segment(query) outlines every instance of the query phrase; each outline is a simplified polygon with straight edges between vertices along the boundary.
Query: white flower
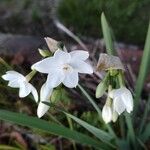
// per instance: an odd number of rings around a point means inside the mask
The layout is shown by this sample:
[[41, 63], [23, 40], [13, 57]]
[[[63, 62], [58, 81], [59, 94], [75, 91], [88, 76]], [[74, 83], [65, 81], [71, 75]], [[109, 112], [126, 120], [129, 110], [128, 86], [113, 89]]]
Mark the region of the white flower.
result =
[[133, 98], [131, 93], [127, 88], [123, 87], [123, 88], [116, 89], [111, 91], [109, 94], [109, 95], [113, 100], [113, 108], [119, 115], [126, 110], [129, 114], [133, 109]]
[[41, 86], [40, 97], [40, 101], [38, 105], [37, 112], [37, 116], [40, 118], [48, 111], [49, 107], [49, 106], [41, 102], [49, 102], [51, 94], [52, 94], [53, 89], [51, 88], [47, 88], [46, 85], [47, 84], [43, 84], [42, 88]]
[[19, 73], [15, 71], [7, 71], [5, 75], [2, 76], [3, 79], [7, 81], [9, 81], [8, 86], [15, 88], [19, 88], [19, 97], [23, 98], [24, 97], [25, 97], [31, 93], [32, 93], [33, 96], [36, 102], [38, 101], [38, 94], [36, 90], [28, 81], [26, 77]]
[[58, 86], [61, 82], [62, 83], [67, 87], [72, 88], [77, 86], [78, 82], [78, 73], [83, 73], [92, 74], [93, 72], [93, 70], [91, 66], [84, 61], [89, 57], [89, 53], [85, 51], [79, 50], [71, 52], [70, 53], [59, 50], [57, 50], [54, 54], [54, 56], [47, 58], [43, 59], [43, 60], [36, 63], [32, 66], [32, 69], [34, 69], [42, 73], [44, 73], [48, 74], [47, 81], [48, 86], [53, 88]]
[[102, 110], [102, 117], [105, 123], [107, 123], [111, 122], [112, 118], [112, 110], [111, 106], [110, 106], [106, 104], [105, 104]]

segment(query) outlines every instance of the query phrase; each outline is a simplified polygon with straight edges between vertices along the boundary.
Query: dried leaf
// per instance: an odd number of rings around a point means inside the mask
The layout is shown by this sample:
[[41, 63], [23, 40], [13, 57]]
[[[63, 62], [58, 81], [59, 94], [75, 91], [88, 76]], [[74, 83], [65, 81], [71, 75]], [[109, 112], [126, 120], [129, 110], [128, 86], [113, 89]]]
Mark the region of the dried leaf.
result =
[[48, 47], [53, 54], [56, 50], [60, 49], [59, 48], [59, 43], [61, 43], [51, 38], [47, 37], [45, 38], [44, 38], [48, 46]]
[[97, 66], [97, 70], [100, 71], [102, 71], [112, 69], [119, 69], [125, 71], [125, 69], [119, 57], [111, 55], [105, 54], [106, 53], [101, 53], [99, 59]]

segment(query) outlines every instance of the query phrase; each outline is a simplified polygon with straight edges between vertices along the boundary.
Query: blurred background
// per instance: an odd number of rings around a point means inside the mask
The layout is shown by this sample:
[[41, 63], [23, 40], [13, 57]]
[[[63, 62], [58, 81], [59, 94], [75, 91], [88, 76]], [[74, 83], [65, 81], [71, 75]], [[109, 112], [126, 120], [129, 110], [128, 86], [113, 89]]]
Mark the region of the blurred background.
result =
[[[91, 61], [95, 67], [98, 59], [99, 53], [105, 52], [105, 46], [103, 41], [103, 37], [101, 29], [101, 21], [100, 17], [102, 12], [104, 12], [111, 26], [115, 41], [115, 46], [118, 52], [119, 56], [129, 69], [128, 70], [129, 76], [127, 76], [128, 81], [128, 85], [132, 90], [138, 72], [147, 30], [150, 17], [150, 0], [144, 0], [97, 0], [45, 0], [41, 1], [37, 0], [0, 0], [0, 56], [14, 69], [26, 75], [30, 70], [30, 66], [37, 61], [41, 59], [40, 55], [38, 53], [38, 48], [47, 49], [46, 43], [43, 38], [48, 36], [65, 43], [69, 51], [76, 49], [84, 49], [57, 26], [58, 21], [68, 28], [72, 32], [78, 36], [85, 44], [91, 55]], [[4, 149], [8, 150], [10, 147], [15, 150], [17, 149], [46, 150], [66, 150], [72, 149], [72, 143], [60, 137], [50, 135], [34, 129], [25, 128], [1, 121], [0, 128], [0, 149], [4, 150]], [[17, 95], [19, 91], [6, 87], [6, 83], [0, 78], [0, 107], [3, 108], [14, 111], [26, 113], [30, 115], [36, 116], [36, 106], [31, 98], [20, 99]], [[64, 88], [61, 92], [61, 99], [58, 95], [58, 99], [62, 100], [63, 105], [69, 110], [79, 114], [80, 118], [86, 119], [93, 124], [97, 125], [98, 119], [89, 104], [84, 100], [83, 96], [79, 94], [74, 90], [69, 91]], [[88, 87], [89, 93], [94, 96], [94, 92], [99, 81], [99, 76], [81, 76], [81, 79], [84, 85]], [[46, 115], [44, 119], [52, 120], [58, 122], [54, 119], [57, 119], [67, 126], [65, 117], [53, 110]], [[37, 75], [32, 82], [39, 88], [45, 80], [45, 76]], [[150, 87], [150, 77], [148, 77], [143, 92], [143, 98], [147, 98]], [[0, 64], [1, 75], [9, 69]], [[91, 149], [77, 144], [77, 148], [82, 150], [85, 149]], [[100, 107], [104, 103], [105, 97], [101, 99]], [[76, 125], [75, 128], [82, 132], [83, 129]], [[144, 100], [142, 105], [145, 105]], [[100, 124], [99, 127], [103, 128]], [[53, 118], [53, 115], [57, 117]], [[142, 112], [143, 107], [141, 109]]]

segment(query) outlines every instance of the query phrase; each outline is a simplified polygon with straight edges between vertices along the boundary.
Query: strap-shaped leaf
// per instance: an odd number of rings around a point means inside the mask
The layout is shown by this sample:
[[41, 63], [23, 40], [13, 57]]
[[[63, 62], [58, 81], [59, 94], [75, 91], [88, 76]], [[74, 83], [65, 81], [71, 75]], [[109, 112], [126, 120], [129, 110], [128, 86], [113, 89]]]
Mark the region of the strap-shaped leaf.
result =
[[140, 66], [140, 68], [138, 76], [135, 87], [135, 108], [134, 112], [136, 112], [138, 109], [138, 107], [140, 100], [141, 93], [144, 85], [145, 80], [147, 76], [150, 71], [149, 66], [150, 68], [150, 22], [149, 25], [146, 39], [143, 53], [142, 60]]
[[64, 112], [64, 113], [75, 121], [79, 124], [85, 128], [99, 139], [106, 143], [113, 148], [115, 148], [115, 146], [110, 142], [113, 138], [110, 134], [102, 130], [95, 127], [80, 119], [68, 113]]
[[106, 50], [109, 55], [115, 55], [116, 53], [113, 42], [112, 38], [111, 31], [106, 18], [104, 13], [102, 13], [101, 18], [102, 30], [103, 34], [106, 47]]
[[55, 105], [51, 103], [46, 102], [42, 102], [45, 104], [49, 106], [53, 107], [59, 111], [64, 113], [66, 115], [71, 118], [86, 129], [91, 133], [97, 137], [99, 139], [108, 145], [112, 148], [116, 148], [115, 147], [112, 143], [111, 145], [111, 140], [115, 139], [114, 138], [112, 135], [102, 130], [95, 127], [84, 121], [80, 119], [75, 116], [68, 113], [64, 110], [62, 108], [58, 107]]
[[105, 149], [106, 147], [103, 143], [99, 142], [96, 140], [90, 137], [80, 133], [76, 131], [73, 131], [63, 126], [53, 123], [48, 122], [44, 120], [22, 114], [17, 113], [4, 110], [0, 109], [0, 120], [2, 120], [12, 122], [21, 125], [29, 127], [36, 128], [42, 130], [46, 132], [52, 133], [52, 134], [64, 137], [68, 139], [70, 139], [82, 144], [87, 145], [94, 147], [98, 149]]

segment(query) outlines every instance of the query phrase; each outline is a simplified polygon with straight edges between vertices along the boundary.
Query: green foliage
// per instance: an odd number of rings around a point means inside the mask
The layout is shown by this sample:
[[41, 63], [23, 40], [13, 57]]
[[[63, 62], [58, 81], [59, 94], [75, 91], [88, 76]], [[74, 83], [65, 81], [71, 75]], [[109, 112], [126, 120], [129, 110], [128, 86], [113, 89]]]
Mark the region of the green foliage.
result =
[[104, 13], [102, 13], [101, 18], [102, 30], [103, 34], [106, 47], [107, 54], [111, 55], [115, 55], [116, 53], [114, 46], [113, 40], [112, 39], [111, 30], [108, 24], [105, 16]]
[[0, 145], [0, 150], [22, 150], [19, 148], [6, 145]]
[[40, 150], [56, 150], [54, 146], [52, 145], [48, 144], [46, 145], [39, 145], [38, 148]]
[[96, 148], [103, 147], [103, 145], [101, 145], [101, 142], [97, 142], [97, 141], [90, 137], [80, 133], [76, 131], [73, 131], [63, 126], [50, 122], [45, 121], [36, 117], [32, 117], [22, 114], [12, 112], [3, 110], [1, 108], [0, 113], [0, 120], [3, 120], [11, 122], [25, 126], [33, 128], [36, 128], [44, 131], [47, 132], [64, 137], [70, 139], [75, 140], [77, 142], [91, 146], [95, 147]]
[[150, 68], [150, 24], [149, 22], [149, 26], [146, 39], [145, 43], [144, 50], [141, 63], [138, 77], [135, 87], [135, 111], [137, 111], [139, 102], [140, 100], [140, 98], [142, 91], [145, 81], [145, 80], [147, 76], [150, 71], [149, 66]]
[[107, 18], [111, 23], [111, 25], [115, 34], [117, 38], [118, 39], [126, 42], [142, 44], [144, 43], [144, 38], [146, 34], [148, 21], [149, 21], [150, 13], [149, 14], [150, 1], [148, 0], [142, 0], [144, 1], [136, 0], [84, 0], [61, 0], [58, 9], [58, 15], [61, 20], [69, 27], [73, 27], [76, 33], [78, 33], [84, 35], [99, 37], [99, 34], [102, 38], [102, 33], [100, 27], [100, 19], [99, 17], [102, 12], [105, 12]]

